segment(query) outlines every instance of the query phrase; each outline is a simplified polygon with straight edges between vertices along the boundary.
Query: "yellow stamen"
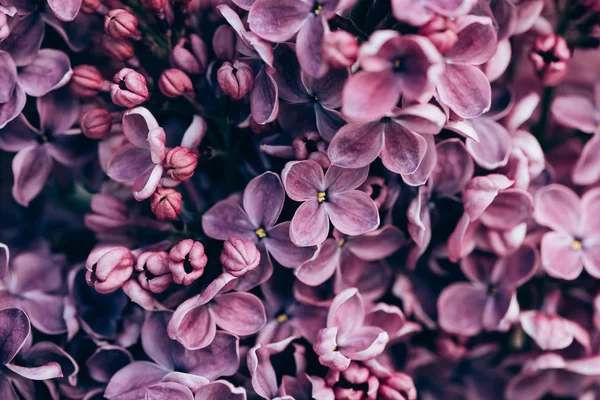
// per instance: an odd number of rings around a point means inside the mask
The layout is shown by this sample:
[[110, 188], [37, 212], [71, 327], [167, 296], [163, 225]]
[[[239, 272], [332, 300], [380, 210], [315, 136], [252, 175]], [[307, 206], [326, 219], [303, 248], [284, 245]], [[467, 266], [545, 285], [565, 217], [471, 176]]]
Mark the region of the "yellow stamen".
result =
[[276, 317], [277, 322], [281, 324], [287, 321], [288, 321], [289, 317], [284, 312]]
[[338, 351], [338, 347], [336, 346], [335, 345], [331, 351], [334, 352]]
[[262, 228], [260, 228], [256, 230], [255, 233], [258, 237], [259, 238], [265, 238], [267, 235], [266, 231]]
[[324, 192], [318, 192], [317, 197], [318, 204], [319, 203], [321, 203], [325, 201], [326, 199], [326, 193]]
[[401, 66], [401, 62], [400, 59], [395, 59], [393, 65], [394, 68], [397, 69]]
[[323, 7], [320, 3], [314, 10], [314, 14], [318, 17], [323, 9]]
[[574, 240], [572, 243], [572, 249], [575, 250], [580, 250], [582, 247], [582, 242], [578, 240]]
[[338, 241], [338, 246], [341, 247], [345, 244], [345, 239], [343, 238]]

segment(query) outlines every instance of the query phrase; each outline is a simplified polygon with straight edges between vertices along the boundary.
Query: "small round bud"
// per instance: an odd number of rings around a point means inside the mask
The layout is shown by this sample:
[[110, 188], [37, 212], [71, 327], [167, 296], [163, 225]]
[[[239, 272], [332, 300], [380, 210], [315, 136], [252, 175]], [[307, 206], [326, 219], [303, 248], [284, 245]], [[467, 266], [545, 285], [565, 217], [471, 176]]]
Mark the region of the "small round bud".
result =
[[90, 14], [95, 14], [95, 13], [103, 8], [102, 0], [83, 0], [81, 6], [81, 10], [83, 13]]
[[101, 139], [109, 133], [112, 125], [112, 118], [107, 109], [96, 108], [98, 109], [92, 109], [86, 112], [83, 115], [80, 123], [83, 134], [87, 137], [93, 139]]
[[116, 40], [110, 37], [105, 35], [102, 39], [102, 47], [106, 55], [118, 61], [125, 61], [130, 59], [134, 57], [135, 53], [133, 46], [131, 42], [127, 40]]
[[346, 68], [351, 66], [357, 61], [359, 50], [359, 46], [356, 37], [347, 32], [342, 30], [338, 30], [330, 33], [325, 36], [323, 45], [324, 53], [324, 58], [329, 65], [334, 68]]
[[182, 209], [182, 198], [181, 193], [171, 188], [157, 188], [155, 192], [152, 196], [150, 206], [152, 211], [158, 220], [176, 220], [178, 219]]
[[568, 71], [568, 64], [571, 54], [565, 39], [563, 37], [551, 34], [547, 36], [536, 39], [533, 49], [528, 55], [534, 67], [536, 74], [545, 86], [555, 86], [562, 82]]
[[237, 36], [235, 32], [231, 26], [223, 24], [219, 26], [216, 30], [213, 36], [213, 49], [217, 58], [224, 60], [229, 60], [233, 59], [235, 53]]
[[171, 249], [169, 253], [169, 268], [173, 276], [173, 280], [178, 284], [189, 285], [202, 276], [203, 272], [208, 260], [203, 246], [201, 242], [185, 239]]
[[419, 28], [419, 34], [428, 38], [436, 47], [439, 51], [443, 54], [452, 48], [458, 39], [456, 31], [456, 25], [453, 21], [441, 16], [435, 16], [427, 23]]
[[158, 83], [159, 89], [163, 95], [170, 98], [174, 98], [184, 94], [193, 92], [193, 86], [191, 80], [186, 73], [178, 69], [174, 68], [165, 70], [161, 75]]
[[69, 83], [69, 88], [70, 92], [79, 97], [92, 97], [97, 95], [101, 91], [106, 89], [106, 83], [99, 71], [95, 66], [89, 65], [78, 65], [73, 70], [73, 74]]
[[380, 385], [378, 398], [385, 400], [394, 400], [399, 398], [409, 400], [417, 400], [417, 391], [413, 380], [409, 375], [399, 372], [394, 372], [391, 376], [383, 380]]
[[113, 292], [120, 288], [130, 277], [133, 271], [134, 260], [131, 251], [124, 247], [100, 247], [93, 250], [88, 257], [86, 261], [86, 281], [89, 285], [94, 287], [99, 293], [104, 294]]
[[224, 271], [236, 277], [239, 277], [253, 270], [259, 265], [260, 259], [260, 253], [256, 247], [255, 243], [246, 239], [240, 239], [235, 237], [231, 237], [224, 242], [224, 246], [220, 257], [220, 261], [223, 265]]
[[138, 21], [136, 17], [128, 11], [123, 9], [114, 9], [109, 11], [104, 20], [104, 28], [107, 34], [113, 38], [119, 40], [133, 37], [137, 35], [137, 31]]
[[184, 181], [190, 178], [194, 173], [194, 171], [198, 163], [198, 156], [195, 152], [188, 148], [180, 146], [173, 148], [168, 151], [164, 161], [164, 165], [167, 175], [172, 179], [176, 181]]
[[136, 270], [141, 272], [138, 276], [138, 282], [140, 283], [141, 287], [153, 293], [161, 293], [166, 290], [173, 281], [172, 275], [169, 269], [169, 256], [167, 252], [162, 251], [160, 252], [146, 252], [141, 254], [138, 258], [136, 265]]
[[249, 93], [252, 88], [254, 81], [254, 74], [251, 67], [247, 63], [236, 60], [233, 65], [227, 61], [217, 70], [217, 80], [223, 92], [234, 99], [239, 100]]
[[149, 96], [146, 80], [143, 75], [129, 68], [124, 68], [116, 74], [113, 79], [115, 83], [110, 86], [111, 98], [114, 104], [128, 108], [134, 107], [146, 101]]

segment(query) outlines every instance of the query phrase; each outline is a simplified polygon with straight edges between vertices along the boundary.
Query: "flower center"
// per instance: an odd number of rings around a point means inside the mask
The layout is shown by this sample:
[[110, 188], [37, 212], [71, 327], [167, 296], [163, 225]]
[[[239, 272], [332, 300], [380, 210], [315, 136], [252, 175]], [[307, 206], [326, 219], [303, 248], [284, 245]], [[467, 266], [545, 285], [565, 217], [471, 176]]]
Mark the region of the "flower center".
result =
[[495, 285], [494, 284], [490, 284], [488, 287], [488, 295], [492, 296], [497, 294], [499, 290], [499, 288]]
[[345, 239], [343, 238], [339, 240], [337, 244], [338, 244], [338, 247], [342, 247], [345, 243]]
[[337, 345], [333, 347], [331, 351], [334, 352], [338, 351], [338, 349]]
[[313, 7], [312, 12], [312, 13], [317, 16], [319, 16], [321, 13], [323, 9], [323, 5], [322, 5], [317, 2], [316, 1]]
[[321, 203], [325, 201], [326, 199], [326, 192], [322, 191], [317, 193], [317, 199], [318, 203]]
[[582, 249], [582, 242], [576, 239], [573, 241], [571, 246], [573, 250], [578, 250]]
[[256, 230], [255, 229], [255, 233], [259, 239], [265, 238], [267, 235], [266, 230], [265, 232], [264, 228], [260, 228]]
[[400, 58], [396, 58], [393, 62], [393, 70], [397, 72], [402, 70], [403, 64], [402, 66], [402, 62]]
[[281, 324], [289, 320], [289, 316], [283, 312], [276, 317], [277, 322]]

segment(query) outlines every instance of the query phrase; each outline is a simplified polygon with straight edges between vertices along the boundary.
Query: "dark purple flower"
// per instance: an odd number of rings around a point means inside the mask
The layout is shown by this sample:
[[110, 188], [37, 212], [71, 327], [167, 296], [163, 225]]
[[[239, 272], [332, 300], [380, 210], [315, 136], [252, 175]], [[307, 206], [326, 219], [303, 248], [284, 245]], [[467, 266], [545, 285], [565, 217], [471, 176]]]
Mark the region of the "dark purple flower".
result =
[[204, 232], [210, 237], [220, 240], [225, 240], [233, 236], [242, 239], [248, 239], [255, 242], [261, 254], [259, 267], [243, 276], [238, 284], [238, 290], [249, 289], [264, 282], [271, 276], [273, 269], [271, 257], [284, 266], [290, 268], [297, 267], [310, 258], [317, 248], [311, 247], [302, 248], [294, 245], [290, 240], [290, 222], [276, 223], [282, 210], [285, 194], [281, 181], [277, 175], [271, 172], [267, 172], [250, 181], [243, 193], [242, 199], [231, 197], [217, 203], [202, 216], [202, 224]]
[[298, 246], [308, 246], [319, 245], [325, 241], [329, 232], [329, 222], [342, 233], [355, 236], [371, 231], [377, 228], [380, 222], [377, 207], [371, 198], [363, 192], [356, 190], [365, 180], [368, 174], [368, 168], [346, 169], [335, 166], [330, 167], [324, 175], [322, 167], [315, 161], [311, 160], [289, 162], [282, 172], [282, 179], [288, 195], [291, 199], [302, 203], [292, 218], [289, 230], [290, 239]]

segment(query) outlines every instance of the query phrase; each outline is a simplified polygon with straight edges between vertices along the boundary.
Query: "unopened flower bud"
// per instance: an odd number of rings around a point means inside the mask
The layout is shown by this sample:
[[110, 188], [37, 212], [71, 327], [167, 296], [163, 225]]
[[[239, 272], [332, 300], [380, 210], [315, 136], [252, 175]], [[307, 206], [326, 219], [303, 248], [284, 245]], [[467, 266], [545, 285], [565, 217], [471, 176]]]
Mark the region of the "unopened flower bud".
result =
[[247, 63], [236, 60], [233, 65], [227, 61], [217, 70], [217, 79], [220, 87], [226, 94], [234, 99], [239, 100], [249, 93], [252, 88], [254, 81], [254, 74], [251, 67]]
[[164, 161], [164, 165], [167, 175], [172, 179], [176, 181], [184, 181], [190, 178], [194, 173], [194, 171], [198, 163], [198, 157], [197, 153], [188, 148], [180, 146], [173, 148], [168, 151]]
[[142, 0], [141, 2], [143, 7], [147, 10], [151, 12], [160, 13], [164, 12], [166, 4], [166, 0]]
[[233, 59], [235, 53], [237, 36], [234, 30], [229, 25], [223, 24], [218, 27], [214, 33], [212, 42], [213, 44], [213, 49], [217, 58], [224, 60], [229, 60]]
[[126, 61], [131, 59], [135, 56], [135, 52], [132, 43], [128, 40], [116, 40], [106, 35], [104, 35], [101, 42], [102, 48], [107, 56], [112, 58], [118, 61]]
[[0, 41], [1, 41], [7, 38], [10, 34], [10, 27], [8, 23], [8, 18], [6, 14], [0, 10]]
[[93, 139], [101, 139], [109, 133], [112, 125], [112, 118], [108, 110], [101, 108], [95, 108], [97, 109], [92, 109], [84, 113], [80, 123], [83, 134], [87, 137]]
[[325, 36], [323, 45], [324, 53], [324, 57], [327, 63], [334, 68], [346, 68], [352, 66], [356, 61], [358, 57], [359, 47], [357, 39], [349, 33], [343, 30], [339, 30], [330, 33]]
[[141, 287], [154, 293], [160, 293], [166, 290], [173, 281], [172, 275], [169, 269], [169, 256], [167, 252], [162, 251], [160, 252], [147, 252], [143, 253], [138, 257], [136, 265], [136, 270], [140, 272], [138, 276], [138, 282], [140, 283]]
[[134, 260], [131, 251], [124, 247], [101, 247], [93, 250], [88, 257], [86, 261], [86, 281], [89, 285], [94, 287], [99, 293], [104, 294], [113, 292], [120, 288], [130, 277], [133, 271]]
[[387, 199], [388, 189], [384, 178], [376, 176], [369, 176], [365, 181], [359, 188], [359, 190], [363, 191], [370, 197], [371, 197], [379, 209], [385, 203]]
[[456, 25], [453, 21], [441, 16], [435, 16], [428, 22], [419, 28], [419, 34], [428, 38], [435, 45], [439, 52], [443, 54], [452, 48], [458, 39], [456, 31]]
[[260, 259], [260, 253], [256, 247], [255, 243], [249, 240], [231, 237], [224, 242], [224, 246], [220, 256], [220, 261], [223, 265], [224, 271], [236, 277], [239, 277], [253, 270], [259, 265]]
[[132, 302], [136, 303], [144, 309], [149, 311], [153, 311], [157, 308], [155, 306], [155, 302], [150, 292], [141, 287], [138, 281], [131, 279], [124, 283], [122, 288], [124, 293], [130, 298]]
[[399, 372], [394, 372], [390, 377], [381, 382], [378, 399], [387, 400], [403, 399], [410, 400], [416, 400], [417, 396], [417, 392], [413, 380], [409, 375]]
[[116, 229], [121, 228], [127, 225], [128, 217], [128, 206], [122, 201], [115, 197], [105, 193], [99, 193], [92, 196], [90, 204], [91, 210], [93, 212], [85, 214], [84, 219], [85, 225], [94, 232], [104, 232]]
[[331, 163], [327, 155], [327, 145], [326, 143], [317, 132], [311, 131], [295, 138], [292, 142], [292, 150], [297, 160], [303, 160], [310, 159], [316, 161], [324, 168], [329, 168]]
[[568, 64], [571, 54], [565, 39], [563, 37], [552, 34], [547, 36], [536, 39], [534, 46], [529, 55], [529, 57], [539, 78], [545, 86], [555, 86], [562, 82], [568, 71]]
[[136, 106], [146, 101], [149, 96], [146, 80], [143, 75], [129, 68], [124, 68], [116, 74], [113, 79], [115, 83], [111, 85], [110, 90], [113, 103], [122, 107], [131, 108]]
[[173, 280], [178, 284], [189, 285], [202, 276], [203, 272], [208, 260], [202, 243], [189, 239], [182, 241], [170, 250], [169, 255], [169, 268], [173, 276]]
[[155, 192], [152, 196], [150, 206], [152, 211], [158, 220], [176, 220], [178, 219], [182, 209], [182, 196], [177, 190], [170, 188], [157, 188]]
[[126, 10], [122, 9], [114, 9], [109, 11], [104, 20], [104, 28], [107, 34], [116, 39], [124, 39], [138, 36], [137, 25], [138, 27], [138, 20], [133, 14]]
[[193, 92], [193, 86], [191, 80], [186, 73], [179, 69], [174, 68], [165, 70], [161, 75], [158, 83], [159, 89], [163, 95], [170, 98], [174, 98], [184, 94]]
[[98, 12], [103, 14], [107, 12], [106, 7], [102, 4], [102, 0], [83, 0], [81, 6], [81, 10], [83, 13], [90, 14], [94, 14]]
[[70, 92], [79, 97], [92, 97], [97, 95], [101, 91], [107, 91], [110, 83], [104, 80], [98, 69], [92, 65], [78, 65], [73, 70], [73, 74], [69, 83], [69, 88]]
[[207, 52], [205, 43], [198, 35], [192, 34], [187, 38], [181, 38], [170, 54], [170, 59], [173, 66], [183, 71], [189, 75], [197, 75], [202, 73], [205, 71], [208, 60], [207, 59]]

